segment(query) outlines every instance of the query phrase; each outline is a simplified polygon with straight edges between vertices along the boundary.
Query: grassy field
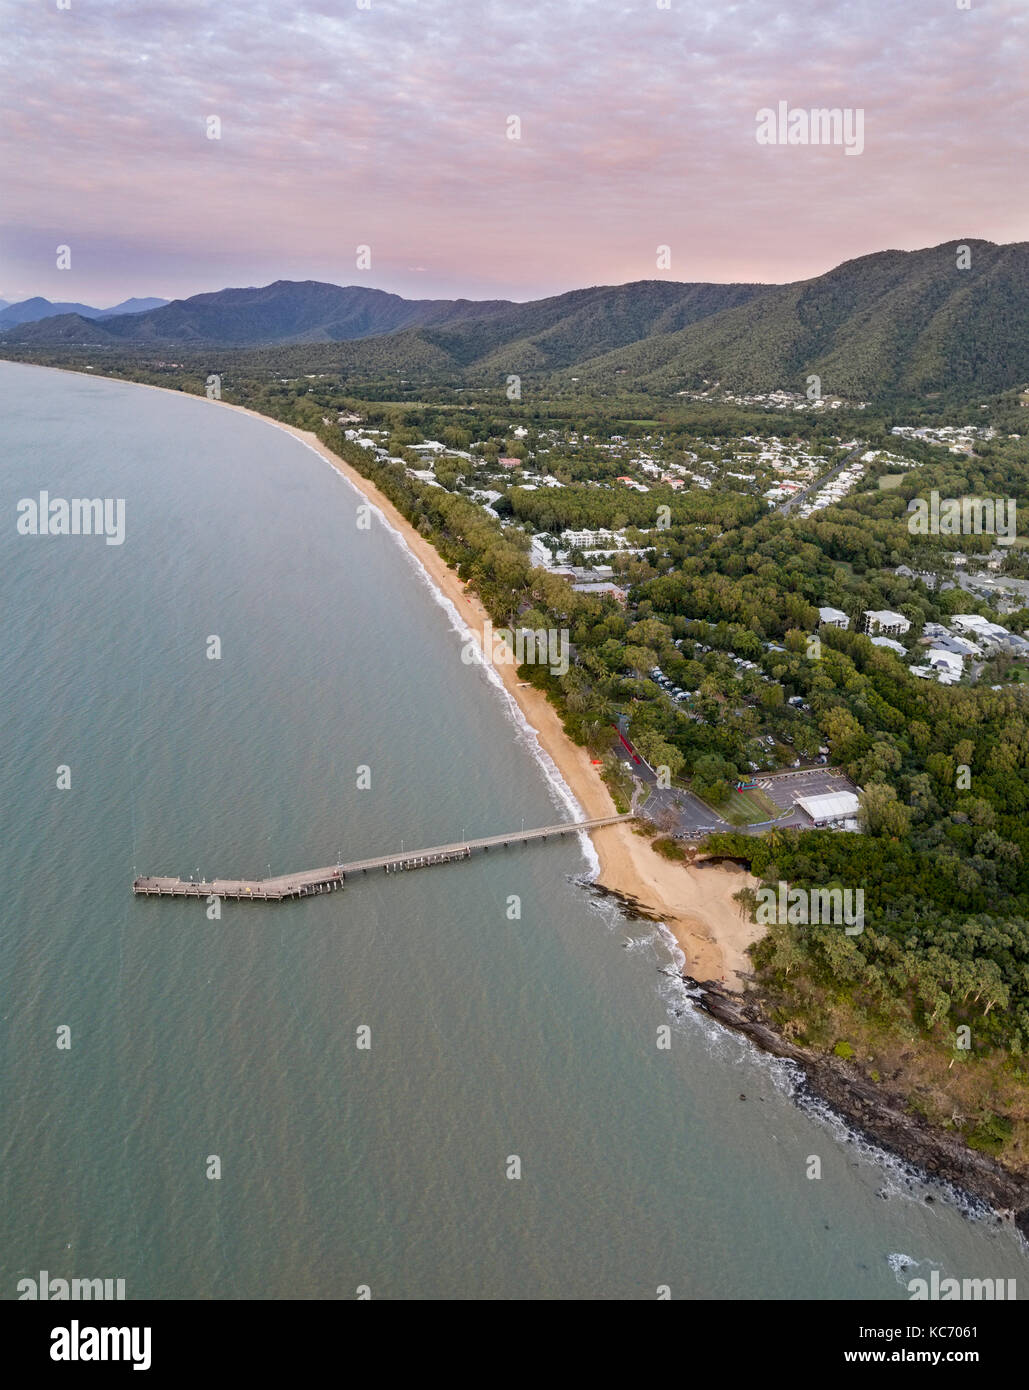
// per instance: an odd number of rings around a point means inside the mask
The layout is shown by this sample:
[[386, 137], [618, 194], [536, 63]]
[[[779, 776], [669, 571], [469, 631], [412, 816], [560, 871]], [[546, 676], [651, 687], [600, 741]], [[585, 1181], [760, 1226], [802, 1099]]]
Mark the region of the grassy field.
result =
[[772, 820], [781, 814], [781, 809], [777, 806], [759, 789], [740, 791], [733, 789], [723, 803], [712, 807], [719, 815], [733, 825], [760, 823]]
[[629, 812], [633, 788], [633, 778], [627, 767], [614, 755], [607, 753], [603, 756], [603, 768], [601, 775], [609, 790], [615, 803], [617, 813], [622, 814]]
[[882, 490], [891, 490], [897, 488], [904, 479], [904, 474], [899, 473], [897, 474], [885, 474], [879, 477], [879, 488]]

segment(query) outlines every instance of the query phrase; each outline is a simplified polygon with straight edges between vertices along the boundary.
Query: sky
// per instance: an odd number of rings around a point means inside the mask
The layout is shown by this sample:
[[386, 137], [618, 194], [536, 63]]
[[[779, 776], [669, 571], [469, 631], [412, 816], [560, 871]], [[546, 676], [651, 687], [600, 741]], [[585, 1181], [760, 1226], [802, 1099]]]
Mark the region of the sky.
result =
[[[780, 282], [808, 278], [858, 255], [977, 238], [1006, 243], [1029, 238], [1029, 3], [1025, 0], [633, 0], [171, 0], [0, 0], [0, 296], [10, 301], [35, 295], [105, 307], [132, 295], [173, 297], [287, 278], [371, 285], [409, 296], [530, 299], [579, 287], [644, 279]], [[842, 145], [758, 143], [759, 111], [835, 108], [863, 113], [863, 150], [851, 156]]]

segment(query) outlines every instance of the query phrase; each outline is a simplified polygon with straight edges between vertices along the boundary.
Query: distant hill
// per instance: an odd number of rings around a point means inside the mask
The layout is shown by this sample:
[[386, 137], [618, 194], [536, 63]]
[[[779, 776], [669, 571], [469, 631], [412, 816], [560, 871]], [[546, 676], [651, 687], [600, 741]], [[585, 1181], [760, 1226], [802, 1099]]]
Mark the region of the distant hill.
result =
[[126, 314], [138, 314], [167, 305], [170, 301], [155, 297], [144, 297], [142, 298], [130, 298], [110, 308], [95, 312], [95, 317], [104, 318]]
[[376, 289], [356, 286], [342, 287], [314, 281], [279, 281], [261, 288], [231, 289], [197, 295], [147, 312], [103, 318], [103, 327], [78, 320], [39, 325], [34, 332], [10, 335], [8, 341], [46, 342], [51, 341], [95, 343], [211, 345], [239, 347], [353, 339], [396, 332], [411, 325], [441, 323], [493, 312], [507, 306], [507, 301], [411, 300]]
[[[1029, 378], [1029, 243], [1002, 245], [970, 240], [913, 252], [887, 251], [852, 260], [815, 279], [770, 289], [757, 299], [672, 333], [654, 335], [576, 366], [582, 383], [662, 392], [701, 387], [705, 381], [735, 390], [804, 389], [808, 375], [819, 375], [823, 393], [870, 400], [973, 387], [982, 391], [1005, 390]], [[956, 247], [962, 243], [970, 248], [970, 268], [958, 270]]]
[[[573, 375], [582, 388], [659, 393], [720, 388], [736, 391], [806, 390], [808, 376], [819, 375], [823, 394], [870, 401], [933, 393], [1002, 391], [1029, 380], [1029, 243], [1002, 245], [973, 240], [912, 252], [886, 251], [849, 261], [816, 278], [787, 285], [693, 284], [652, 280], [579, 290], [523, 304], [505, 301], [409, 300], [380, 290], [307, 281], [199, 295], [142, 312], [91, 318], [70, 312], [9, 328], [3, 342], [30, 347], [100, 345], [137, 352], [155, 345], [262, 350], [261, 357], [285, 346], [331, 344], [331, 365], [354, 379], [409, 373], [445, 380], [494, 383], [509, 374], [549, 377], [566, 386]], [[970, 268], [959, 270], [957, 247], [969, 246]]]
[[50, 318], [72, 315], [89, 319], [105, 318], [111, 316], [133, 314], [157, 308], [169, 302], [160, 298], [130, 299], [108, 309], [100, 310], [84, 304], [57, 302], [52, 302], [42, 297], [36, 297], [12, 304], [0, 300], [0, 330], [37, 322]]
[[72, 314], [88, 316], [99, 312], [87, 305], [74, 303], [53, 303], [42, 297], [35, 297], [9, 305], [0, 312], [0, 329], [35, 322], [48, 317]]
[[[154, 311], [102, 318], [102, 325], [80, 312], [51, 317], [6, 336], [9, 343], [162, 344], [243, 347], [355, 340], [399, 334], [390, 360], [434, 361], [448, 371], [481, 362], [486, 370], [554, 369], [655, 333], [675, 330], [705, 314], [746, 301], [760, 286], [687, 285], [658, 281], [582, 290], [522, 305], [507, 301], [409, 300], [373, 288], [281, 281], [258, 289], [231, 289], [176, 301]], [[408, 336], [413, 329], [425, 335], [419, 342]]]

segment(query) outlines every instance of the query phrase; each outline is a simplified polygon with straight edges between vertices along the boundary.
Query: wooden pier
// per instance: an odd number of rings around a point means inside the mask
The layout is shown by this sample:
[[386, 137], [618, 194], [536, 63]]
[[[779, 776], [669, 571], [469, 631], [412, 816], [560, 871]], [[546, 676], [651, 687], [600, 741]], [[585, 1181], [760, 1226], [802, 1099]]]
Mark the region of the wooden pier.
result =
[[473, 852], [507, 847], [553, 837], [590, 831], [633, 819], [632, 813], [550, 826], [340, 864], [319, 869], [256, 880], [197, 880], [145, 875], [134, 880], [133, 890], [136, 895], [199, 898], [215, 897], [244, 901], [278, 901], [307, 897], [340, 890], [349, 877], [378, 870], [388, 873], [401, 872], [470, 858]]

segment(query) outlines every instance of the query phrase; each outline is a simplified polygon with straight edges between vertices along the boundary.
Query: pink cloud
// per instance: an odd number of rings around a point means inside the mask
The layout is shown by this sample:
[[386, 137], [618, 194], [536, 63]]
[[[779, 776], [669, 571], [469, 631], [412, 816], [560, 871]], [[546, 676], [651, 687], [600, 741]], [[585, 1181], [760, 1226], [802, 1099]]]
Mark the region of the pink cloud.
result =
[[[174, 295], [289, 276], [376, 284], [404, 293], [528, 297], [578, 286], [654, 276], [657, 246], [672, 247], [671, 278], [781, 281], [815, 274], [856, 254], [977, 235], [999, 241], [1025, 239], [1029, 196], [1023, 170], [1029, 102], [1024, 74], [1029, 19], [1022, 0], [998, 0], [965, 12], [936, 0], [815, 1], [785, 12], [778, 0], [741, 0], [721, 7], [676, 0], [667, 12], [648, 0], [454, 4], [454, 0], [374, 0], [367, 11], [339, 3], [305, 5], [111, 2], [106, 5], [24, 9], [4, 53], [0, 144], [5, 172], [0, 291], [107, 303], [135, 292]], [[759, 147], [754, 115], [782, 99], [794, 106], [846, 106], [865, 110], [866, 152], [852, 160], [837, 149]], [[72, 245], [72, 271], [54, 269], [58, 243]], [[372, 246], [372, 270], [355, 269], [359, 244]], [[222, 120], [221, 140], [206, 139], [207, 116]], [[523, 123], [519, 142], [505, 136], [511, 114]]]

